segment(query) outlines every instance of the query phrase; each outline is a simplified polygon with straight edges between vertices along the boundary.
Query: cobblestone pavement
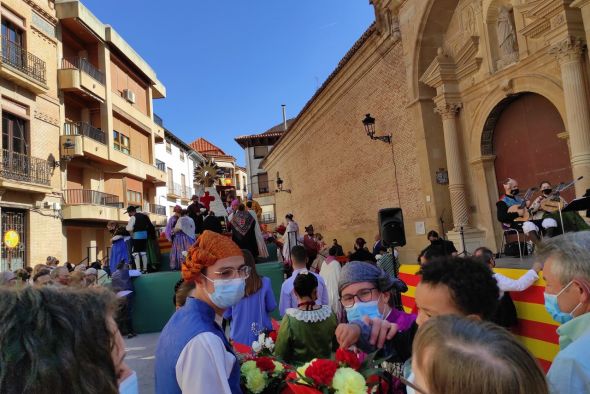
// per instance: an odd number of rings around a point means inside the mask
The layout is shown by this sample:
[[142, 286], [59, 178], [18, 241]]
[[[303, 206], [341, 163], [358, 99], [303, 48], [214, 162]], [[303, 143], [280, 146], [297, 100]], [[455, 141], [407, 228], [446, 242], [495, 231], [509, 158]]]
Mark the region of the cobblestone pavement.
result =
[[134, 338], [130, 339], [125, 339], [126, 349], [127, 354], [126, 361], [130, 368], [136, 371], [138, 377], [140, 394], [155, 394], [154, 379], [154, 373], [155, 351], [157, 343], [160, 333], [150, 333], [148, 334], [141, 334]]

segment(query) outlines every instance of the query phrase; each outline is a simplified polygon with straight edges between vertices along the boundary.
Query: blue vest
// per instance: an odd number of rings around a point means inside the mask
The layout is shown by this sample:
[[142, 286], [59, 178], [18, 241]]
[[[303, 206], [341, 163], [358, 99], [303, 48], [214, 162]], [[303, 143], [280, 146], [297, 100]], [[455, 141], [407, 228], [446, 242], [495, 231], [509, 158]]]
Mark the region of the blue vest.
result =
[[512, 206], [516, 205], [520, 205], [523, 201], [523, 199], [519, 197], [515, 197], [504, 195], [503, 195], [501, 199], [508, 207], [509, 208]]
[[[209, 332], [219, 337], [223, 342], [227, 351], [233, 353], [232, 349], [222, 330], [215, 322], [215, 312], [208, 304], [189, 296], [184, 307], [180, 308], [170, 319], [162, 331], [158, 343], [155, 356], [155, 381], [157, 394], [181, 394], [182, 392], [177, 382], [176, 375], [176, 365], [182, 351], [191, 340], [199, 334]], [[237, 357], [228, 381], [232, 393], [241, 394], [240, 381], [240, 366]], [[202, 368], [211, 368], [211, 365], [203, 365]], [[200, 382], [205, 387], [209, 382]], [[214, 389], [208, 392], [215, 393]]]

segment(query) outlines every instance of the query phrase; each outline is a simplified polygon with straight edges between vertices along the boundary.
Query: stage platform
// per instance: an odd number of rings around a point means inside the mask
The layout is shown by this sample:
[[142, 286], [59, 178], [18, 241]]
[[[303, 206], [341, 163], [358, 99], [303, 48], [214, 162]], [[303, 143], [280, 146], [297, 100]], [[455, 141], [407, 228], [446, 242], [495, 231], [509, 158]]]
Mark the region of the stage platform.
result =
[[[134, 328], [137, 333], [148, 333], [161, 331], [164, 326], [175, 311], [175, 306], [173, 302], [174, 290], [175, 283], [180, 280], [181, 276], [179, 271], [165, 271], [143, 275], [134, 279], [135, 295], [133, 316]], [[269, 277], [271, 280], [273, 292], [278, 306], [283, 278], [282, 264], [278, 262], [258, 263], [256, 267], [259, 275]], [[278, 308], [270, 315], [275, 319], [279, 319]]]

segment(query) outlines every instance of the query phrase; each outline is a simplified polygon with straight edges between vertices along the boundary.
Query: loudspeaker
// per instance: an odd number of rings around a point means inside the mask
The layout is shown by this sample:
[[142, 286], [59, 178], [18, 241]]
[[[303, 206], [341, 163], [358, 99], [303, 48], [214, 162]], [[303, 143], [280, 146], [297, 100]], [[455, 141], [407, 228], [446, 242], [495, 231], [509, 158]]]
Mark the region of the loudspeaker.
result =
[[389, 247], [404, 246], [406, 242], [402, 209], [400, 208], [385, 208], [387, 209], [382, 209], [378, 212], [378, 216], [381, 240], [384, 245]]

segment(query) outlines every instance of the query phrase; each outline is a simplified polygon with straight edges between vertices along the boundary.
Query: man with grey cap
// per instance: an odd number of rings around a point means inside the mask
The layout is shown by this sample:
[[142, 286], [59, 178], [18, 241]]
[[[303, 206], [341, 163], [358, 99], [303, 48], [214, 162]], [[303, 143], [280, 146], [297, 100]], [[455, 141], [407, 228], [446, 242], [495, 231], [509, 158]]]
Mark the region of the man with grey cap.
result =
[[336, 331], [336, 336], [340, 344], [347, 347], [359, 341], [367, 341], [380, 348], [386, 339], [390, 339], [399, 331], [415, 330], [415, 324], [416, 316], [402, 312], [394, 307], [394, 292], [407, 292], [407, 286], [400, 280], [391, 276], [375, 265], [367, 262], [351, 261], [342, 268], [339, 284], [340, 301], [344, 309], [348, 323], [339, 325]]

